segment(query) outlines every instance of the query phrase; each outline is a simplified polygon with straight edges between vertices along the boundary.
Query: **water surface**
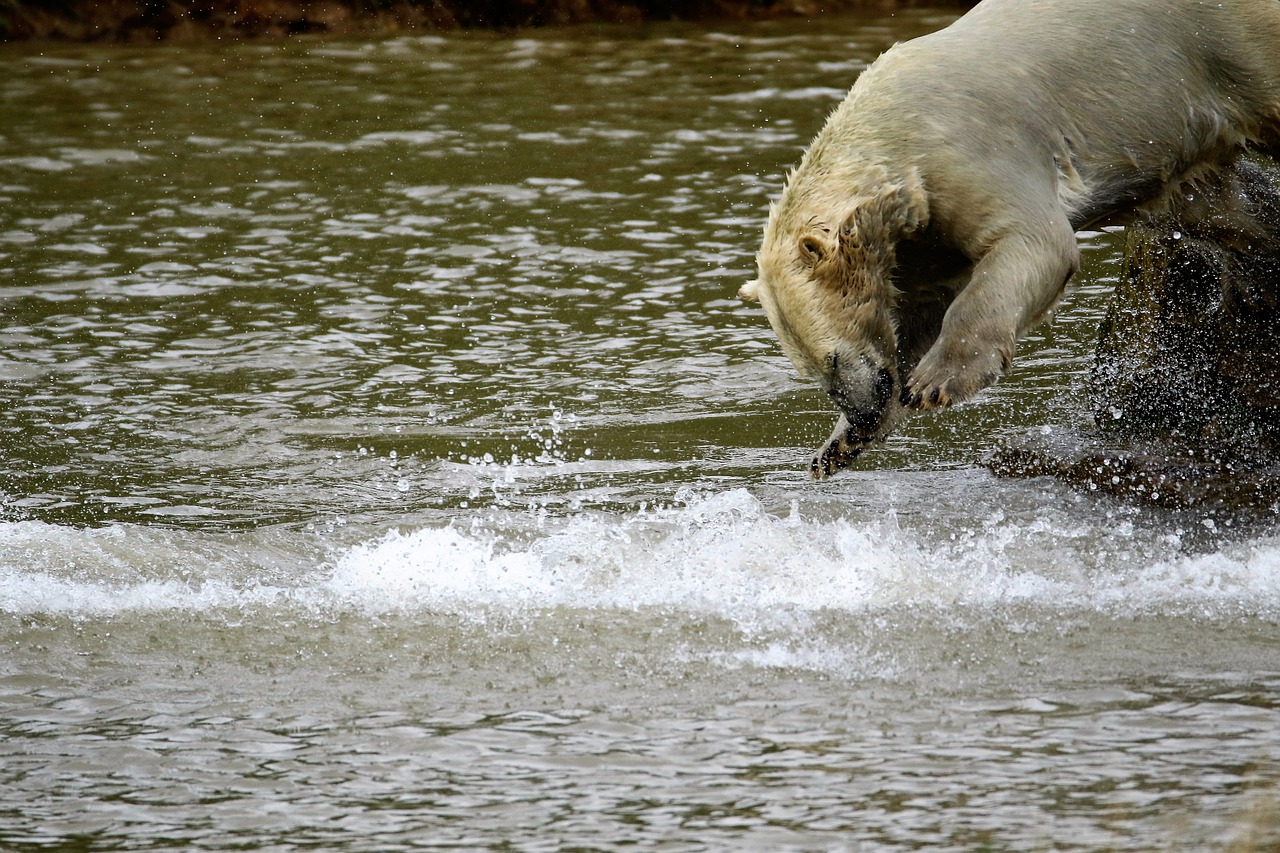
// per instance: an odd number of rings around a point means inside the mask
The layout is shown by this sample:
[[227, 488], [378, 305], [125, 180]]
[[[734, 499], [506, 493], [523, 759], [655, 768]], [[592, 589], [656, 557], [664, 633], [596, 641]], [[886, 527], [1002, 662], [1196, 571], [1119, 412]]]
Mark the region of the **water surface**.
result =
[[1013, 374], [972, 404], [911, 422], [852, 471], [820, 485], [807, 480], [807, 458], [834, 420], [821, 393], [794, 378], [758, 308], [740, 303], [770, 196], [859, 71], [889, 44], [947, 23], [951, 14], [925, 10], [884, 17], [698, 27], [686, 25], [151, 48], [10, 45], [0, 49], [0, 778], [0, 846], [10, 849], [979, 850], [1205, 850], [1280, 838], [1280, 541], [1270, 520], [1136, 510], [1047, 481], [998, 481], [974, 463], [999, 441], [1031, 429], [1074, 429], [1088, 423], [1080, 389], [1119, 258], [1115, 234], [1082, 234], [1086, 265], [1054, 322], [1028, 339]]

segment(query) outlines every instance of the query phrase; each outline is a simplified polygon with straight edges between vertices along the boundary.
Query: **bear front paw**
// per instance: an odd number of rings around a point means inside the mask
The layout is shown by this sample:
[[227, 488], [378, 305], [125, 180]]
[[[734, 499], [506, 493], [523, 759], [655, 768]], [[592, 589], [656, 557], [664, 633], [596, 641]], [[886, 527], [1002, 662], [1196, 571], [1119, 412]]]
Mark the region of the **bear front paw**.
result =
[[939, 409], [970, 399], [984, 388], [994, 383], [1010, 365], [1011, 357], [1010, 348], [996, 346], [969, 350], [968, 357], [964, 359], [934, 357], [934, 350], [930, 351], [911, 374], [900, 395], [900, 401], [904, 407], [919, 410]]
[[839, 419], [832, 434], [825, 444], [815, 454], [810, 463], [810, 474], [815, 479], [821, 480], [852, 464], [865, 448], [867, 441], [865, 437], [857, 435], [843, 414]]

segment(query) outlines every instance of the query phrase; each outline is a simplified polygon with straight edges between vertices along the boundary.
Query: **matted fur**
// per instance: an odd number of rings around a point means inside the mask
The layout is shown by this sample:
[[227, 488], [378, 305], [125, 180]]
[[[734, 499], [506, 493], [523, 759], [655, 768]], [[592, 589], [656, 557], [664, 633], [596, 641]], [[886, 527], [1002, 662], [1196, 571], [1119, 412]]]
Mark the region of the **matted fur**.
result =
[[784, 350], [801, 374], [818, 382], [842, 412], [834, 433], [812, 462], [813, 474], [824, 477], [847, 464], [869, 443], [884, 438], [906, 410], [940, 408], [971, 397], [1010, 368], [1019, 338], [1051, 309], [1079, 264], [1074, 231], [1133, 210], [1165, 203], [1189, 182], [1228, 163], [1249, 145], [1280, 154], [1280, 0], [984, 0], [951, 27], [892, 48], [863, 73], [816, 138], [771, 209], [758, 259], [758, 278], [741, 289], [743, 298], [759, 299]]

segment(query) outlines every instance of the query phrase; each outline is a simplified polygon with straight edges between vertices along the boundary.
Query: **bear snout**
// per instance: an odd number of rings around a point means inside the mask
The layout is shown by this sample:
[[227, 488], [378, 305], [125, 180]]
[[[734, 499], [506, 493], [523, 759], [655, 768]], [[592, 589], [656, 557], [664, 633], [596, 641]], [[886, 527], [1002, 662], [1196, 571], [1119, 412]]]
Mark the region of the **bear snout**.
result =
[[886, 418], [886, 410], [894, 395], [895, 382], [893, 375], [888, 369], [878, 366], [866, 357], [860, 357], [850, 365], [841, 361], [836, 353], [826, 359], [831, 372], [827, 373], [826, 391], [829, 397], [845, 416], [853, 433], [866, 440], [874, 436]]

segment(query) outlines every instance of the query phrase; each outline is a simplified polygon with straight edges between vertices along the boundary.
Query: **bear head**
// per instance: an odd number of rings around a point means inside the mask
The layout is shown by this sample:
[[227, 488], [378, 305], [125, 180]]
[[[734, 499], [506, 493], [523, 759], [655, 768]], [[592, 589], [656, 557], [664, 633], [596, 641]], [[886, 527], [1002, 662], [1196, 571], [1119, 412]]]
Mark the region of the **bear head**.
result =
[[792, 175], [780, 201], [772, 205], [761, 249], [757, 257], [758, 277], [738, 291], [741, 298], [760, 302], [784, 351], [802, 376], [816, 381], [848, 421], [851, 441], [856, 447], [884, 437], [903, 412], [898, 399], [908, 365], [900, 364], [896, 305], [900, 296], [894, 282], [897, 244], [926, 226], [927, 208], [919, 176], [891, 177], [880, 169], [865, 169], [841, 175], [822, 170]]

